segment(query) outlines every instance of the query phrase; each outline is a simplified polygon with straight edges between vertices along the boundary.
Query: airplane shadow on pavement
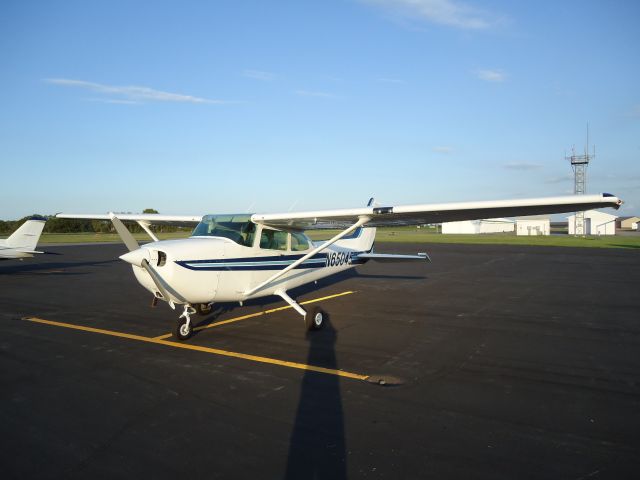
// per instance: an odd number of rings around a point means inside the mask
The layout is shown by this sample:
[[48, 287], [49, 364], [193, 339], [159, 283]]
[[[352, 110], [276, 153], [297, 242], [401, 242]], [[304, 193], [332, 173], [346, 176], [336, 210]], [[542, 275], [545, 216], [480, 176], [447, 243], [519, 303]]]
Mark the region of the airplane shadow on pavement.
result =
[[[347, 478], [344, 421], [339, 376], [306, 370], [302, 378], [299, 399], [294, 422], [289, 441], [287, 464], [284, 478], [297, 480], [311, 478], [342, 480]], [[307, 332], [305, 337], [308, 344], [307, 364], [338, 370], [335, 346], [337, 339], [337, 332], [331, 323], [330, 315], [326, 314], [322, 330]], [[207, 325], [213, 322], [221, 315], [237, 308], [237, 304], [218, 304], [210, 315], [197, 326]], [[258, 299], [244, 304], [256, 304], [264, 308], [272, 303], [283, 303], [278, 297], [268, 297], [264, 299]], [[328, 282], [324, 280], [322, 287], [353, 275], [337, 275]], [[314, 291], [313, 286], [306, 286], [295, 290], [300, 295], [307, 291]]]
[[[305, 371], [301, 385], [300, 396], [293, 428], [291, 433], [285, 479], [323, 478], [336, 480], [347, 479], [344, 422], [339, 380], [338, 376], [309, 371]], [[327, 316], [322, 330], [307, 333], [306, 338], [309, 344], [307, 364], [318, 365], [332, 369], [338, 369], [335, 351], [337, 333]]]

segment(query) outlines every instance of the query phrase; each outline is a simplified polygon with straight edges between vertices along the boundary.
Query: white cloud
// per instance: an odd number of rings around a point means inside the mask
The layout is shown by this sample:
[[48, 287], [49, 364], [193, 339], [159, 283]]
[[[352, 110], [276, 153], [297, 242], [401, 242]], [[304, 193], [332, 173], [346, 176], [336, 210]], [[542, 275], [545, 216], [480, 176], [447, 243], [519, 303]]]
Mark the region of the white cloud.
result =
[[264, 81], [273, 81], [277, 76], [273, 73], [264, 71], [254, 70], [244, 70], [242, 75], [245, 77], [257, 80]]
[[395, 15], [463, 29], [488, 29], [505, 19], [493, 13], [475, 8], [457, 0], [359, 0], [364, 3], [381, 6]]
[[178, 102], [204, 104], [217, 104], [234, 103], [229, 101], [215, 100], [181, 94], [161, 91], [142, 86], [115, 86], [102, 84], [80, 80], [57, 78], [52, 78], [43, 80], [48, 83], [61, 86], [74, 87], [116, 97], [104, 100], [113, 103], [120, 103], [135, 102], [139, 103], [147, 101], [166, 102]]
[[139, 105], [142, 103], [141, 102], [133, 100], [124, 100], [104, 98], [87, 98], [86, 101], [102, 103], [113, 104], [135, 105]]
[[503, 168], [511, 170], [525, 171], [536, 170], [543, 168], [541, 164], [532, 163], [528, 162], [509, 162], [511, 163], [503, 164]]
[[333, 94], [327, 92], [317, 91], [300, 90], [296, 90], [294, 93], [299, 96], [313, 97], [324, 98], [335, 98], [337, 97]]
[[493, 82], [502, 82], [506, 80], [507, 76], [505, 72], [501, 70], [487, 69], [480, 69], [475, 71], [476, 76], [480, 79], [484, 81]]
[[432, 148], [433, 152], [444, 154], [448, 154], [452, 152], [453, 151], [453, 147], [447, 146], [436, 146]]

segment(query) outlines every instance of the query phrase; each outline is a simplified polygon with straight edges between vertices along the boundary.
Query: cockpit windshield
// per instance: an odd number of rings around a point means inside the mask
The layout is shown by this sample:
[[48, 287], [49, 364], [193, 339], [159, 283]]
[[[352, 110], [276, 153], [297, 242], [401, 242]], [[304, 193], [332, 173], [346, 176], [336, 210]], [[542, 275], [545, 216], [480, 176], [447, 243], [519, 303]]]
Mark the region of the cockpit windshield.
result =
[[230, 215], [207, 215], [203, 217], [201, 221], [192, 232], [192, 237], [203, 236], [211, 236], [228, 238], [241, 245], [251, 247], [254, 241], [256, 228], [255, 224], [250, 221], [251, 214], [232, 214]]

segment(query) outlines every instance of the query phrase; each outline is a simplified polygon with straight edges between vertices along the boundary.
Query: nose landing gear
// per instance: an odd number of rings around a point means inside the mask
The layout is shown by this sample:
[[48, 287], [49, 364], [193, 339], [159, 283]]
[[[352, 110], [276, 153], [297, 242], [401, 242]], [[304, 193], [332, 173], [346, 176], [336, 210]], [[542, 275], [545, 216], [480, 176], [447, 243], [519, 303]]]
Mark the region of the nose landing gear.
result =
[[176, 339], [183, 341], [188, 339], [193, 333], [193, 329], [190, 316], [196, 313], [196, 309], [190, 305], [186, 304], [183, 312], [178, 319], [173, 333]]

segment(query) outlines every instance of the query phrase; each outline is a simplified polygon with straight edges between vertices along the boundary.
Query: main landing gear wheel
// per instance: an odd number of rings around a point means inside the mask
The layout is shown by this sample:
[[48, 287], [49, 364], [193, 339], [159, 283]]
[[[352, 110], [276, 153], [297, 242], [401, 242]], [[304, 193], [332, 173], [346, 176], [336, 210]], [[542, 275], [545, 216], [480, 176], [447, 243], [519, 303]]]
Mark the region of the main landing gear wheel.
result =
[[327, 317], [327, 313], [318, 307], [314, 307], [311, 311], [309, 311], [305, 317], [305, 323], [308, 330], [318, 330], [322, 328]]

